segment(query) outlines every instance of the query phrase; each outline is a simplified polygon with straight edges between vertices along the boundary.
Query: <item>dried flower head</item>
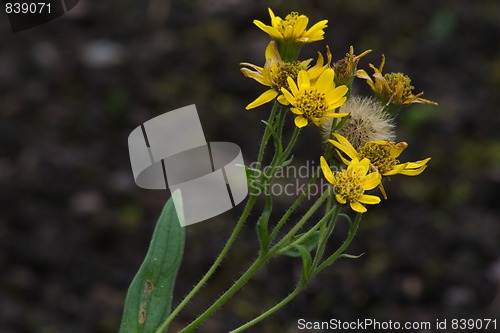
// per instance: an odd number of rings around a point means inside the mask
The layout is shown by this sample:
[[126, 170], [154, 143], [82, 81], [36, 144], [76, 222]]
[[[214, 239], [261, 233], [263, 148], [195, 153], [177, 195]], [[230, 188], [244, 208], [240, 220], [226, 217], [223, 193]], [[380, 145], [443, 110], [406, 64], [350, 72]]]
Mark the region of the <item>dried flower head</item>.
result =
[[334, 64], [333, 68], [336, 74], [335, 81], [337, 85], [343, 85], [341, 84], [350, 85], [352, 80], [355, 75], [357, 70], [357, 66], [361, 58], [371, 52], [373, 50], [367, 50], [356, 56], [354, 53], [354, 50], [352, 44], [350, 47], [349, 53], [347, 53], [345, 57], [339, 60]]
[[374, 70], [373, 79], [363, 70], [358, 70], [356, 74], [359, 78], [365, 79], [368, 84], [382, 104], [387, 105], [392, 105], [398, 108], [407, 105], [415, 103], [420, 103], [424, 104], [437, 105], [437, 103], [420, 97], [424, 94], [421, 92], [415, 95], [413, 93], [414, 88], [411, 84], [411, 79], [402, 73], [392, 73], [382, 74], [382, 71], [385, 64], [385, 56], [382, 54], [382, 60], [380, 65], [377, 69], [373, 64], [368, 65]]
[[[349, 116], [341, 128], [336, 131], [338, 133], [346, 137], [351, 144], [357, 149], [369, 141], [379, 140], [386, 141], [394, 141], [395, 137], [393, 120], [384, 110], [384, 108], [371, 97], [367, 97], [353, 96], [344, 103], [340, 108], [340, 112], [345, 113], [349, 113]], [[323, 131], [324, 139], [327, 140], [331, 138], [331, 133], [332, 119], [324, 123]]]

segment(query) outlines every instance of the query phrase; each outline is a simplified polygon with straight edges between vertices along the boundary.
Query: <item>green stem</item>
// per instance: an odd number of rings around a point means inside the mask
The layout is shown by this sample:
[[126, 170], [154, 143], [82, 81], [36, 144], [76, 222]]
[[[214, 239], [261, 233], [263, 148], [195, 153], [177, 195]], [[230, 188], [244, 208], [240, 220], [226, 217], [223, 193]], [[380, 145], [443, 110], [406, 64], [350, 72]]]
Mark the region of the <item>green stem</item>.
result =
[[[274, 306], [252, 320], [234, 330], [230, 331], [230, 333], [237, 333], [242, 332], [247, 329], [255, 325], [268, 317], [276, 312], [282, 308], [297, 296], [304, 288], [307, 282], [307, 281], [301, 279], [294, 290], [285, 298]], [[327, 259], [316, 269], [311, 277], [316, 275], [322, 270], [333, 263], [345, 250], [349, 246], [353, 239], [357, 231], [362, 214], [358, 213], [354, 222], [351, 226], [348, 237], [344, 242], [340, 248], [331, 256]], [[339, 210], [338, 205], [331, 210], [335, 210], [334, 219], [336, 220]], [[324, 219], [323, 219], [313, 228], [317, 228]]]
[[287, 112], [286, 111], [282, 106], [280, 106], [280, 110], [278, 114], [278, 121], [276, 125], [276, 136], [277, 142], [275, 142], [275, 146], [278, 153], [274, 156], [281, 156], [281, 155], [283, 151], [282, 138], [283, 126], [285, 117]]
[[187, 333], [192, 331], [202, 323], [216, 311], [232, 297], [236, 291], [240, 289], [265, 262], [269, 258], [286, 242], [301, 228], [321, 205], [330, 193], [325, 192], [306, 213], [292, 230], [264, 256], [259, 256], [243, 275], [218, 299], [204, 312], [195, 320], [179, 332], [182, 333]]
[[321, 196], [296, 224], [277, 244], [270, 249], [269, 253], [272, 255], [277, 251], [293, 237], [297, 232], [321, 206], [326, 199], [331, 195], [330, 191], [327, 191], [321, 195]]
[[309, 190], [311, 186], [316, 180], [319, 175], [319, 168], [317, 168], [316, 172], [310, 180], [306, 189], [296, 200], [292, 205], [284, 214], [273, 229], [269, 238], [270, 243], [273, 240], [277, 234], [286, 221], [301, 203], [309, 193]]
[[264, 264], [268, 257], [258, 257], [254, 262], [240, 278], [221, 296], [204, 312], [195, 320], [178, 333], [187, 333], [192, 331], [198, 327], [202, 323], [216, 311], [232, 297], [253, 275], [260, 267]]
[[299, 237], [293, 241], [293, 243], [283, 249], [285, 252], [287, 248], [291, 247], [292, 244], [300, 244], [305, 240], [309, 238], [311, 234], [315, 232], [319, 227], [325, 224], [332, 213], [334, 213], [335, 207], [332, 209], [323, 216], [320, 221], [319, 221], [310, 229]]
[[300, 132], [300, 128], [296, 128], [288, 145], [284, 152], [282, 150], [282, 146], [280, 141], [279, 146], [279, 153], [274, 156], [272, 161], [268, 170], [265, 174], [267, 184], [270, 184], [274, 177], [276, 172], [277, 168], [281, 167], [286, 159], [289, 155], [292, 149], [295, 144], [297, 139]]
[[253, 326], [261, 321], [265, 319], [274, 313], [279, 310], [288, 303], [300, 293], [306, 284], [301, 280], [296, 287], [288, 296], [271, 308], [257, 317], [243, 325], [228, 333], [235, 333], [242, 332], [247, 329]]
[[300, 128], [296, 127], [295, 127], [294, 131], [287, 147], [281, 156], [279, 160], [278, 165], [280, 165], [287, 159], [290, 154], [293, 147], [294, 147], [301, 130]]
[[167, 327], [178, 314], [190, 301], [194, 296], [204, 285], [208, 281], [220, 264], [236, 239], [248, 216], [256, 200], [256, 196], [254, 195], [249, 197], [243, 213], [242, 214], [236, 226], [225, 245], [218, 256], [215, 261], [210, 268], [190, 292], [182, 301], [171, 313], [163, 323], [156, 331], [156, 333], [160, 333], [164, 332]]
[[[181, 302], [170, 314], [162, 324], [156, 331], [156, 333], [162, 333], [179, 313], [191, 300], [199, 291], [211, 277], [223, 260], [229, 250], [232, 246], [247, 219], [252, 208], [256, 201], [257, 197], [255, 194], [250, 194], [248, 201], [242, 214], [234, 229], [225, 245], [212, 265], [206, 273]], [[264, 133], [259, 150], [258, 159], [257, 159], [259, 169], [262, 162], [265, 149], [271, 135], [271, 130], [267, 125]], [[279, 102], [275, 101], [269, 117], [269, 122], [272, 128]]]
[[[261, 142], [261, 144], [259, 150], [257, 162], [257, 167], [260, 169], [263, 158], [265, 149], [271, 136], [271, 130], [270, 130], [267, 125]], [[272, 127], [278, 107], [279, 102], [275, 101], [272, 108], [271, 113], [268, 120], [268, 124]]]
[[350, 244], [354, 238], [360, 222], [362, 215], [361, 213], [357, 213], [355, 220], [351, 226], [349, 230], [348, 237], [340, 247], [329, 257], [322, 262], [314, 271], [312, 275], [316, 275], [324, 269], [332, 264], [340, 257]]
[[324, 253], [326, 246], [327, 241], [329, 237], [333, 231], [334, 226], [340, 210], [340, 206], [339, 205], [335, 205], [333, 209], [334, 211], [333, 215], [327, 224], [326, 232], [321, 236], [324, 236], [320, 238], [320, 243], [319, 243], [313, 263], [312, 267], [316, 267], [321, 259]]

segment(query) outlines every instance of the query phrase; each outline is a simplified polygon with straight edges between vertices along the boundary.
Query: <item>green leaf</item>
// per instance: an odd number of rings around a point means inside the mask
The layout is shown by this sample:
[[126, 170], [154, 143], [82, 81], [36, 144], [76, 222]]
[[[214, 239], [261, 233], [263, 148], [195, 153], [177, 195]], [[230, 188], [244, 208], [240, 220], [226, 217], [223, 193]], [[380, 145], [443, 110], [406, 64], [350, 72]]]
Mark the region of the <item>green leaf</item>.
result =
[[261, 246], [261, 251], [265, 251], [268, 250], [269, 242], [269, 236], [268, 223], [272, 210], [272, 197], [269, 193], [266, 197], [266, 200], [264, 208], [262, 213], [257, 223], [257, 229]]
[[291, 246], [297, 250], [302, 258], [303, 269], [302, 272], [302, 278], [305, 282], [309, 279], [311, 271], [312, 263], [312, 258], [309, 251], [305, 246], [295, 244]]
[[278, 141], [278, 137], [275, 129], [269, 122], [262, 120], [260, 121], [263, 122], [270, 131], [271, 136], [272, 136], [275, 141]]
[[340, 213], [342, 214], [338, 214], [339, 217], [343, 217], [344, 218], [348, 221], [350, 225], [352, 225], [352, 221], [350, 217], [346, 214]]
[[281, 165], [281, 167], [286, 167], [291, 164], [294, 158], [293, 154], [289, 159], [284, 161]]
[[341, 128], [346, 122], [348, 120], [350, 116], [349, 115], [347, 116], [342, 118], [339, 123], [334, 126], [334, 127], [331, 131], [332, 133]]
[[263, 120], [261, 120], [266, 126], [270, 131], [270, 133], [274, 141], [278, 156], [279, 155], [281, 155], [283, 149], [282, 148], [281, 138], [280, 137], [276, 131], [276, 130], [279, 125], [279, 121], [275, 124], [274, 125], [274, 126], [267, 122]]
[[300, 257], [301, 255], [300, 251], [295, 248], [295, 245], [299, 245], [304, 247], [309, 252], [315, 249], [318, 245], [319, 240], [320, 236], [320, 232], [321, 231], [317, 230], [304, 240], [299, 243], [294, 243], [294, 241], [301, 237], [303, 234], [297, 236], [292, 240], [290, 244], [279, 251], [280, 254], [292, 257]]
[[120, 333], [147, 333], [154, 332], [162, 323], [170, 313], [172, 296], [177, 273], [182, 260], [185, 237], [185, 231], [180, 225], [172, 198], [170, 198], [165, 205], [155, 228], [147, 254], [139, 270], [133, 280], [128, 290], [125, 302], [123, 316], [120, 328]]
[[342, 254], [338, 257], [341, 258], [357, 259], [364, 255], [364, 253], [359, 255], [352, 255], [344, 253], [345, 254]]

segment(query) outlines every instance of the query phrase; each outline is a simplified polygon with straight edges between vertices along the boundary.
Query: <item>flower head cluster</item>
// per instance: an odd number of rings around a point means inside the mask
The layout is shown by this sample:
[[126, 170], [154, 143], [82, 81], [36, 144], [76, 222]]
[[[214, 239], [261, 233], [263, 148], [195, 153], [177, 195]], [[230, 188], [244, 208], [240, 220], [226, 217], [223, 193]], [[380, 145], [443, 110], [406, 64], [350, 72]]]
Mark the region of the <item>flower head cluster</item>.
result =
[[[408, 146], [407, 142], [396, 142], [395, 127], [395, 112], [404, 106], [416, 103], [435, 105], [438, 103], [422, 98], [423, 93], [413, 94], [414, 88], [408, 75], [397, 72], [384, 74], [385, 57], [383, 54], [380, 67], [369, 65], [374, 71], [373, 76], [369, 76], [365, 70], [358, 68], [360, 60], [372, 51], [368, 50], [356, 55], [352, 45], [346, 55], [332, 64], [332, 55], [327, 45], [326, 59], [319, 51], [315, 66], [311, 64], [313, 59], [297, 60], [299, 50], [303, 45], [324, 39], [324, 30], [327, 26], [327, 20], [319, 21], [308, 28], [309, 20], [307, 16], [293, 12], [282, 18], [269, 9], [271, 24], [267, 25], [258, 20], [254, 20], [255, 25], [269, 35], [272, 39], [265, 50], [265, 66], [261, 67], [248, 63], [241, 63], [241, 70], [244, 75], [269, 88], [245, 108], [251, 109], [274, 100], [281, 104], [280, 117], [276, 116], [283, 127], [285, 111], [293, 114], [296, 128], [292, 139], [296, 139], [298, 131], [311, 123], [319, 127], [325, 140], [330, 143], [320, 161], [324, 176], [333, 187], [337, 204], [347, 204], [358, 213], [366, 212], [365, 204], [376, 204], [380, 202], [380, 197], [367, 193], [378, 188], [386, 199], [382, 178], [399, 174], [410, 176], [420, 175], [426, 168], [430, 158], [412, 162], [400, 162], [399, 157]], [[374, 97], [362, 97], [353, 95], [351, 89], [355, 78], [364, 79], [374, 93]], [[335, 163], [334, 155], [335, 149], [345, 167], [333, 173], [327, 163]], [[282, 148], [281, 142], [276, 146]]]
[[402, 73], [388, 73], [384, 75], [382, 71], [385, 64], [385, 56], [382, 54], [382, 60], [380, 65], [377, 69], [374, 65], [370, 64], [370, 67], [374, 70], [373, 79], [363, 70], [359, 70], [356, 75], [360, 78], [365, 79], [367, 83], [380, 101], [384, 104], [391, 104], [397, 107], [401, 107], [407, 105], [415, 103], [420, 103], [434, 105], [438, 103], [422, 98], [423, 92], [417, 94], [413, 94], [414, 86], [411, 85], [411, 79]]

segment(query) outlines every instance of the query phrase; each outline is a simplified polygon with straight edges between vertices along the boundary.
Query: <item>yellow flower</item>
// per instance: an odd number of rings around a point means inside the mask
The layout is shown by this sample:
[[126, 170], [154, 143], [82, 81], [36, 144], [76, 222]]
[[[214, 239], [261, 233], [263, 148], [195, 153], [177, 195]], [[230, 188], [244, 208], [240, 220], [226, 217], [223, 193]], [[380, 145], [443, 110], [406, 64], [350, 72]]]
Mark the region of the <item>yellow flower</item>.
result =
[[354, 50], [352, 44], [349, 51], [344, 58], [339, 60], [335, 63], [333, 68], [336, 74], [335, 81], [337, 85], [346, 84], [346, 85], [350, 84], [352, 79], [356, 73], [358, 64], [360, 59], [372, 51], [373, 50], [367, 50], [363, 52], [359, 55], [354, 55]]
[[383, 54], [381, 64], [378, 69], [373, 64], [368, 65], [374, 70], [373, 79], [363, 70], [358, 70], [356, 74], [359, 78], [365, 79], [367, 83], [380, 101], [384, 104], [392, 104], [397, 107], [401, 107], [408, 104], [418, 103], [434, 105], [438, 105], [438, 103], [419, 97], [423, 95], [423, 92], [414, 95], [412, 92], [414, 88], [411, 84], [411, 79], [402, 73], [392, 73], [382, 74], [382, 71], [385, 64], [385, 57]]
[[397, 143], [385, 141], [369, 141], [357, 150], [353, 146], [344, 136], [334, 133], [336, 140], [329, 140], [329, 142], [335, 146], [339, 155], [343, 162], [347, 165], [351, 163], [344, 155], [344, 154], [352, 160], [357, 159], [362, 159], [367, 158], [370, 162], [370, 166], [377, 171], [383, 176], [389, 176], [399, 174], [410, 176], [415, 176], [420, 174], [426, 169], [429, 158], [415, 162], [400, 163], [397, 158], [407, 148], [408, 144], [404, 142]]
[[326, 179], [330, 183], [334, 186], [336, 200], [341, 204], [345, 204], [349, 202], [351, 208], [358, 213], [363, 213], [368, 210], [362, 204], [377, 204], [382, 200], [377, 196], [364, 194], [365, 191], [372, 190], [380, 184], [381, 180], [380, 174], [376, 171], [369, 173], [369, 160], [365, 158], [360, 161], [356, 158], [349, 163], [347, 169], [343, 169], [333, 174], [324, 157], [321, 155], [320, 162], [321, 168]]
[[296, 12], [292, 12], [283, 19], [278, 16], [275, 16], [272, 10], [268, 7], [269, 14], [271, 18], [271, 26], [266, 25], [257, 19], [253, 21], [255, 25], [268, 34], [269, 34], [272, 39], [280, 41], [289, 41], [300, 44], [323, 40], [324, 38], [324, 31], [323, 29], [327, 27], [327, 20], [323, 20], [313, 25], [310, 29], [306, 29], [310, 19], [304, 15], [300, 15]]
[[288, 77], [289, 91], [285, 88], [280, 88], [287, 101], [291, 105], [290, 109], [296, 116], [294, 120], [296, 126], [301, 128], [307, 125], [309, 121], [313, 122], [316, 126], [321, 126], [326, 120], [326, 118], [338, 118], [345, 117], [348, 113], [336, 113], [335, 109], [341, 106], [346, 100], [347, 86], [343, 85], [335, 88], [334, 77], [334, 72], [331, 68], [327, 68], [321, 74], [316, 82], [311, 82], [309, 75], [306, 71], [300, 71], [298, 75], [297, 83], [290, 77]]
[[312, 59], [301, 61], [295, 61], [289, 62], [283, 61], [277, 49], [275, 42], [271, 41], [266, 48], [265, 55], [266, 61], [264, 67], [260, 67], [250, 63], [241, 63], [241, 71], [245, 76], [253, 79], [265, 86], [270, 87], [246, 107], [247, 110], [260, 106], [271, 101], [278, 96], [278, 101], [282, 104], [288, 104], [286, 100], [281, 93], [281, 88], [289, 89], [287, 78], [291, 77], [294, 81], [297, 77], [300, 70], [307, 70], [312, 80], [316, 80], [325, 69], [328, 68], [332, 58], [329, 48], [327, 46], [327, 62], [325, 65], [323, 55], [318, 51], [318, 58], [314, 67], [309, 68]]

